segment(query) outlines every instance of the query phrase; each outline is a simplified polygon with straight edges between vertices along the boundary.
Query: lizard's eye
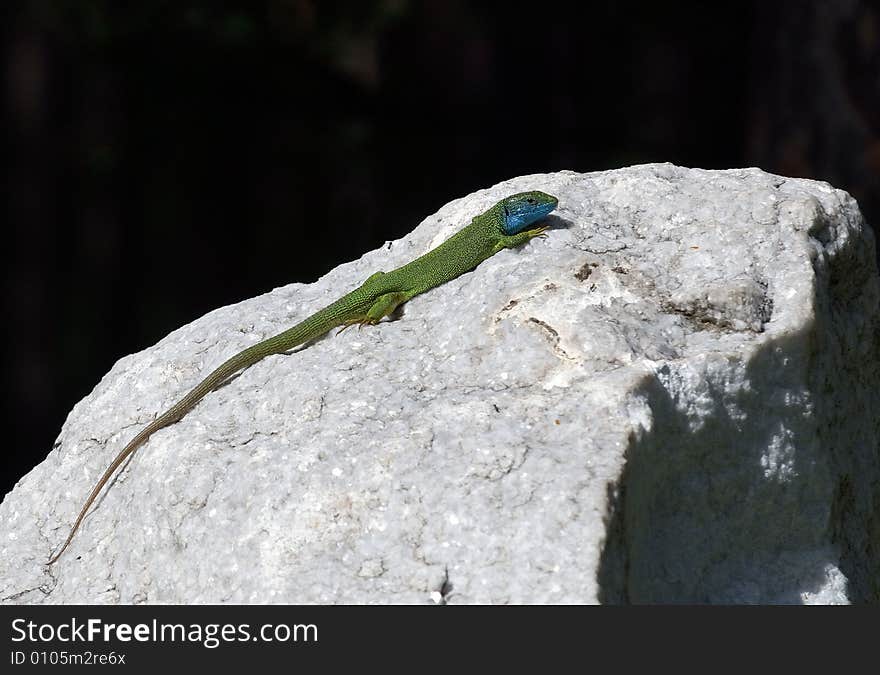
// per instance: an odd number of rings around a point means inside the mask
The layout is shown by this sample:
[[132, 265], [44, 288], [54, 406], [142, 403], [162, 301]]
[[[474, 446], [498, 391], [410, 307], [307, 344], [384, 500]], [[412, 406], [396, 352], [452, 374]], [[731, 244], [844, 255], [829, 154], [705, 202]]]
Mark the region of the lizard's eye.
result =
[[528, 198], [527, 201], [530, 204], [534, 204], [535, 202], [536, 201], [532, 198]]

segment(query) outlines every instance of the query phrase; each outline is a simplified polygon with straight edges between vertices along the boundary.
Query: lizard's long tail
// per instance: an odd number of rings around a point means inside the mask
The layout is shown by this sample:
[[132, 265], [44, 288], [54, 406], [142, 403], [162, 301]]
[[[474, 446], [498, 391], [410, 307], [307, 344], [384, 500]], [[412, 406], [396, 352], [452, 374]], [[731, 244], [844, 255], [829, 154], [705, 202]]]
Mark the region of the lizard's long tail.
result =
[[137, 434], [117, 455], [98, 481], [83, 505], [63, 545], [45, 564], [50, 565], [57, 561], [70, 544], [90, 507], [118, 468], [155, 432], [179, 420], [207, 394], [241, 370], [272, 354], [283, 352], [320, 336], [342, 323], [346, 314], [340, 311], [336, 302], [289, 329], [247, 348], [225, 361], [181, 399]]

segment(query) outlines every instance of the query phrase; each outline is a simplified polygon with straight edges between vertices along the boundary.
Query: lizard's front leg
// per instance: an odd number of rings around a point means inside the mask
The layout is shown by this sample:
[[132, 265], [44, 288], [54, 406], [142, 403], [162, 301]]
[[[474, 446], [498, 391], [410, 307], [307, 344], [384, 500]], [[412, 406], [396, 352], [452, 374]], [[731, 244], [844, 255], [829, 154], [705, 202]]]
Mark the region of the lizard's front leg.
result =
[[506, 248], [513, 248], [521, 245], [529, 241], [534, 238], [547, 238], [545, 233], [549, 226], [544, 225], [539, 227], [521, 232], [511, 236], [505, 237], [504, 244]]
[[545, 231], [550, 227], [545, 225], [518, 233], [514, 235], [504, 236], [496, 243], [492, 252], [493, 255], [498, 252], [506, 248], [514, 248], [523, 244], [536, 237], [542, 238], [546, 238]]

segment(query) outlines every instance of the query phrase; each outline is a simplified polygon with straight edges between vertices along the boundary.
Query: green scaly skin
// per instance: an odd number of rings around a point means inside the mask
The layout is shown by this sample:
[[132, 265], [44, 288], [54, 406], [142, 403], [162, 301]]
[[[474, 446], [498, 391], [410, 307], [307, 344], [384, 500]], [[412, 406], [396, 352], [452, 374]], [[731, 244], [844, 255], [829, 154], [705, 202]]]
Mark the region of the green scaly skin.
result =
[[47, 564], [53, 564], [68, 547], [92, 504], [116, 471], [153, 433], [181, 419], [206, 395], [239, 371], [252, 365], [269, 355], [281, 353], [322, 336], [334, 328], [355, 325], [374, 325], [411, 298], [470, 271], [486, 259], [504, 249], [517, 247], [544, 233], [546, 226], [526, 229], [552, 211], [558, 203], [556, 198], [542, 192], [534, 191], [512, 195], [500, 201], [442, 244], [407, 264], [390, 272], [373, 274], [360, 286], [291, 328], [245, 349], [224, 362], [175, 404], [140, 431], [117, 455], [105, 471], [85, 501], [64, 543]]

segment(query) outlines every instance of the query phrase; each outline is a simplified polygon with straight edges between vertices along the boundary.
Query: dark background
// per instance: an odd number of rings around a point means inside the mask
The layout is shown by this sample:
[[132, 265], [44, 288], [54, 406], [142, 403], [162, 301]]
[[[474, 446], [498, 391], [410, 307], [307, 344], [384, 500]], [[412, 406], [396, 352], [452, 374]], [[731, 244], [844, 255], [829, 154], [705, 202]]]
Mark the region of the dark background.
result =
[[68, 411], [121, 356], [147, 347], [172, 330], [213, 309], [294, 281], [310, 282], [333, 267], [406, 233], [445, 202], [514, 175], [563, 169], [589, 171], [657, 161], [709, 168], [759, 166], [771, 172], [826, 180], [856, 196], [869, 222], [880, 223], [880, 10], [868, 1], [656, 2], [531, 3], [520, 11], [515, 3], [289, 0], [230, 3], [143, 0], [139, 3], [37, 1], [5, 5], [2, 30], [5, 84], [3, 110], [6, 151], [3, 315], [7, 340], [2, 362], [7, 426], [13, 436], [2, 452], [2, 493], [49, 452]]

